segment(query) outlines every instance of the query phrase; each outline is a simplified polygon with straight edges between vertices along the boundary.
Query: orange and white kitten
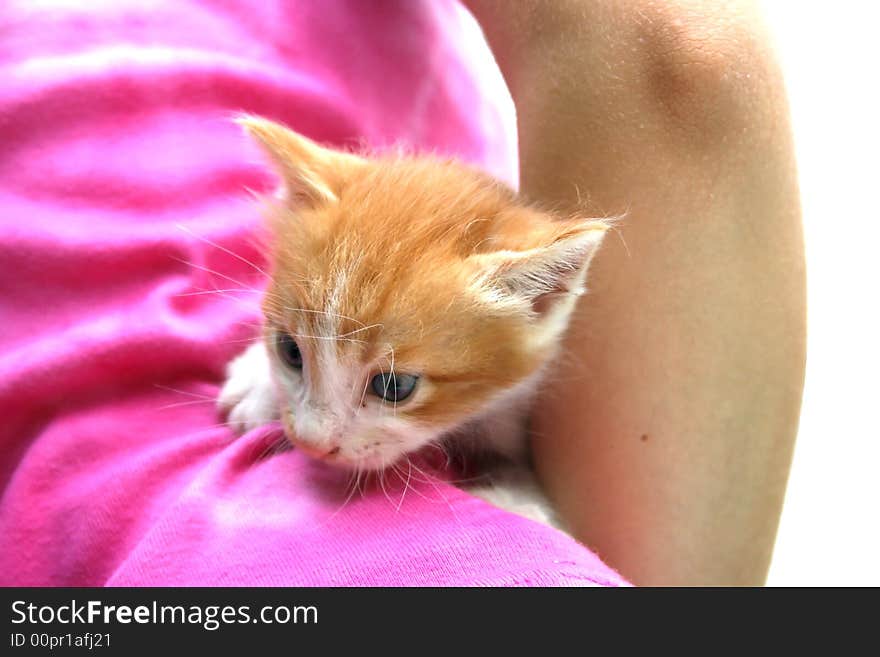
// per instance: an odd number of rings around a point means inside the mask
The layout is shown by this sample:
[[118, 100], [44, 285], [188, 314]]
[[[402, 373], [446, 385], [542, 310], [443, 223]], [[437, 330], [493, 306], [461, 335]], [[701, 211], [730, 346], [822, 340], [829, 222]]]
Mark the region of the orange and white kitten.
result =
[[525, 422], [535, 388], [556, 353], [578, 295], [583, 293], [588, 265], [608, 226], [597, 220], [558, 218], [521, 202], [511, 190], [477, 170], [451, 160], [393, 155], [371, 158], [329, 150], [274, 122], [249, 116], [237, 121], [265, 149], [283, 183], [269, 209], [271, 279], [263, 301], [264, 337], [231, 363], [218, 403], [239, 432], [279, 417], [289, 442], [311, 456], [331, 464], [359, 470], [381, 470], [433, 442], [452, 449], [497, 456], [490, 483], [470, 490], [498, 506], [543, 522], [558, 524], [529, 470]]

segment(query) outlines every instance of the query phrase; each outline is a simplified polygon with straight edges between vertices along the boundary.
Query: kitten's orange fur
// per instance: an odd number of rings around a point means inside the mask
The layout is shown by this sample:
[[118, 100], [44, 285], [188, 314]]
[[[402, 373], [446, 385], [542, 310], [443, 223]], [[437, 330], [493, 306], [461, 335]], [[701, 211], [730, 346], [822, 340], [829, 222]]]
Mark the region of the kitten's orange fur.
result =
[[[368, 158], [328, 150], [277, 124], [247, 116], [238, 121], [263, 147], [283, 180], [283, 194], [270, 205], [271, 282], [263, 304], [268, 350], [275, 374], [278, 411], [291, 441], [320, 457], [354, 467], [380, 468], [429, 441], [442, 440], [452, 429], [476, 423], [489, 412], [522, 418], [528, 406], [528, 388], [555, 354], [577, 294], [582, 292], [587, 266], [607, 227], [600, 221], [556, 217], [523, 203], [512, 191], [477, 170], [449, 159], [392, 155]], [[370, 376], [391, 369], [420, 376], [413, 398], [393, 405], [366, 393]], [[285, 372], [272, 347], [280, 331], [295, 337], [304, 361], [302, 372]], [[481, 439], [508, 456], [522, 455], [523, 438], [492, 434], [511, 431], [512, 423], [490, 424]], [[368, 448], [383, 441], [400, 447]]]

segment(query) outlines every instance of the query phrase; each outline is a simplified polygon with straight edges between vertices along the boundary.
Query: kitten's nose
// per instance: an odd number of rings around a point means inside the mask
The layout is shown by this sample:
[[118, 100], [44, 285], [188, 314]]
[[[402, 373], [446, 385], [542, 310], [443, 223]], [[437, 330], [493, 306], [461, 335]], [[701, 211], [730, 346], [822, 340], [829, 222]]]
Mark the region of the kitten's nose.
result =
[[336, 416], [327, 414], [315, 415], [305, 415], [299, 417], [293, 432], [292, 441], [295, 446], [314, 458], [325, 459], [330, 459], [338, 455], [341, 450], [342, 434], [339, 420]]
[[300, 440], [292, 440], [294, 446], [311, 457], [321, 459], [331, 458], [339, 454], [341, 447], [333, 444], [316, 444], [307, 442]]

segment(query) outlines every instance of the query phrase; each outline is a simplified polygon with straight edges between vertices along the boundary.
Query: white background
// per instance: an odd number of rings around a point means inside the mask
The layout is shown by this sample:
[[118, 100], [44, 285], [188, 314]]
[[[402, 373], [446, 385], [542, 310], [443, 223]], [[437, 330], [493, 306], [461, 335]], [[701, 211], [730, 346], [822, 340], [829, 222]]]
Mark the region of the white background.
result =
[[773, 32], [786, 77], [798, 156], [808, 267], [809, 335], [807, 377], [799, 436], [768, 585], [880, 585], [880, 347], [880, 129], [880, 2], [850, 0], [831, 2], [764, 0], [765, 15]]

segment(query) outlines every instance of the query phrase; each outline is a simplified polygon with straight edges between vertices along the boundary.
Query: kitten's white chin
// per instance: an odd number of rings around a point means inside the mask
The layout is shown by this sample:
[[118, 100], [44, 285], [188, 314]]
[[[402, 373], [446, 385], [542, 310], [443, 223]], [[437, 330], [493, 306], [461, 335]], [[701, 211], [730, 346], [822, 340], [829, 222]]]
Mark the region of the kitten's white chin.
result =
[[377, 456], [354, 458], [348, 458], [343, 455], [331, 455], [317, 456], [309, 454], [317, 459], [334, 467], [355, 472], [382, 472], [398, 460], [382, 456]]
[[344, 466], [354, 470], [365, 471], [374, 471], [379, 472], [384, 470], [394, 463], [397, 459], [391, 459], [381, 456], [362, 458], [346, 462]]

